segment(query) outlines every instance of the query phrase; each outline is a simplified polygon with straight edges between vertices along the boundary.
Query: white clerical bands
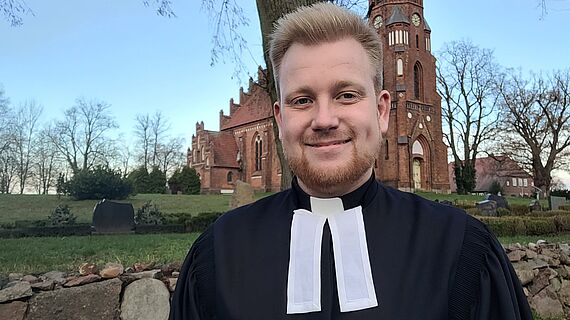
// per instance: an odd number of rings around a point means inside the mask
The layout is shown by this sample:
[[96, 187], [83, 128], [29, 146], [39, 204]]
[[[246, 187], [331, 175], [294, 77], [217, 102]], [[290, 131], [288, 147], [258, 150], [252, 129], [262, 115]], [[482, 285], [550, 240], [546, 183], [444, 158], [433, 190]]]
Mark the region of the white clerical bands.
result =
[[378, 306], [372, 277], [365, 232], [362, 210], [360, 206], [345, 211], [341, 198], [322, 199], [311, 197], [311, 211], [300, 209], [294, 211], [291, 229], [290, 257], [287, 290], [287, 314], [306, 313], [310, 312], [321, 311], [321, 251], [323, 230], [325, 222], [329, 222], [332, 238], [340, 312], [346, 312], [360, 310]]

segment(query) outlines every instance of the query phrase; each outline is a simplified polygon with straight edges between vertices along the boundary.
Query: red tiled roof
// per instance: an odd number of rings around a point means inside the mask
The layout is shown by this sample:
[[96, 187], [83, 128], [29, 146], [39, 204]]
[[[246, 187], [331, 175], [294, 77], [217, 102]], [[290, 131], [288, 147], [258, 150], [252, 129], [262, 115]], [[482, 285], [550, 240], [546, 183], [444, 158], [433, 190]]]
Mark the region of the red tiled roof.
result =
[[[475, 163], [476, 175], [476, 186], [474, 191], [479, 192], [484, 192], [488, 191], [492, 183], [499, 177], [510, 177], [531, 178], [530, 174], [525, 171], [513, 160], [506, 156], [496, 156], [494, 157], [477, 158]], [[449, 179], [452, 193], [456, 191], [456, 185], [454, 175], [453, 162], [448, 164]]]
[[214, 153], [213, 166], [220, 167], [232, 167], [239, 168], [237, 161], [238, 146], [232, 133], [230, 132], [210, 132], [210, 142], [212, 145], [212, 149]]
[[266, 91], [256, 84], [255, 84], [250, 87], [250, 92], [243, 95], [239, 105], [235, 111], [229, 115], [229, 120], [223, 124], [220, 130], [225, 130], [249, 123], [261, 120], [266, 119], [272, 116], [272, 106], [270, 98]]

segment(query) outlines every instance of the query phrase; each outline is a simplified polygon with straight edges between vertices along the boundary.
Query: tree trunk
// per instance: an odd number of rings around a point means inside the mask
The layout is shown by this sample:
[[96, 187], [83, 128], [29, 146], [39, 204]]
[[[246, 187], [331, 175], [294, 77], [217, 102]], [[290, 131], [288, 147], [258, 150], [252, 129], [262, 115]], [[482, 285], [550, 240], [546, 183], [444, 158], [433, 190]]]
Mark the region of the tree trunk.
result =
[[[273, 30], [274, 23], [285, 14], [292, 12], [299, 7], [313, 4], [319, 2], [324, 2], [321, 0], [256, 0], [262, 37], [262, 43], [267, 71], [266, 72], [267, 85], [266, 89], [268, 92], [272, 102], [278, 101], [273, 75], [272, 66], [269, 55], [269, 36]], [[292, 174], [285, 159], [281, 142], [279, 138], [277, 124], [273, 118], [273, 128], [277, 152], [281, 165], [281, 189], [287, 189], [291, 184]]]

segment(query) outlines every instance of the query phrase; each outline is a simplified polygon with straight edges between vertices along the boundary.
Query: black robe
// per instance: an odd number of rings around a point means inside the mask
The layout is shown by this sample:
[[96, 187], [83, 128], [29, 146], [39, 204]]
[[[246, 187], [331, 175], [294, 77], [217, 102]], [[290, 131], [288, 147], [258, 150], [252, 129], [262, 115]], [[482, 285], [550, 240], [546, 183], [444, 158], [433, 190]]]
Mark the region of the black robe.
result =
[[285, 319], [297, 320], [344, 319], [428, 320], [455, 319], [532, 319], [530, 309], [519, 281], [502, 247], [484, 224], [456, 208], [429, 201], [413, 194], [402, 192], [385, 186], [371, 178], [367, 183], [355, 191], [342, 197], [345, 210], [362, 204], [369, 255], [378, 306], [370, 309], [341, 313], [339, 308], [330, 229], [326, 224], [323, 235], [321, 265], [321, 312], [287, 315], [287, 284], [291, 226], [293, 210], [301, 208], [310, 210], [309, 196], [301, 190], [295, 180], [292, 188], [231, 211], [221, 217], [195, 241], [183, 265], [172, 301], [170, 319], [219, 319], [262, 320]]

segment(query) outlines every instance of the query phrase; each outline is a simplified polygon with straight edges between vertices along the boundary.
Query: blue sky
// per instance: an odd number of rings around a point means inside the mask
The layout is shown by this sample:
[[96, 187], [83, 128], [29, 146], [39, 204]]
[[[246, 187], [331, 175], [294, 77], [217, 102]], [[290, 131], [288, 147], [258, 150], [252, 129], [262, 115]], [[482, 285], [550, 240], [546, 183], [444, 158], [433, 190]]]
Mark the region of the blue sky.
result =
[[[185, 137], [188, 143], [198, 121], [204, 121], [206, 129], [217, 130], [220, 108], [228, 113], [229, 98], [238, 98], [239, 86], [247, 84], [247, 74], [239, 79], [232, 78], [234, 67], [229, 58], [212, 66], [210, 54], [214, 26], [198, 0], [186, 1], [172, 0], [177, 19], [157, 16], [153, 9], [143, 6], [142, 0], [126, 0], [52, 1], [26, 0], [27, 5], [34, 11], [35, 16], [25, 16], [23, 26], [15, 28], [0, 20], [0, 83], [14, 105], [33, 98], [43, 106], [45, 121], [61, 117], [64, 109], [69, 108], [77, 97], [96, 98], [110, 103], [112, 112], [121, 127], [116, 131], [130, 137], [136, 113], [153, 113], [160, 109], [172, 124], [172, 135]], [[468, 39], [483, 48], [493, 49], [499, 64], [529, 71], [548, 71], [569, 68], [570, 43], [566, 33], [570, 16], [570, 1], [550, 0], [550, 11], [542, 18], [537, 0], [486, 0], [474, 1], [424, 0], [425, 16], [432, 30], [432, 49], [437, 52], [446, 41]], [[251, 24], [241, 31], [248, 42], [249, 52], [243, 53], [246, 71], [255, 76], [257, 65], [263, 64], [261, 38], [254, 0], [238, 0]]]

